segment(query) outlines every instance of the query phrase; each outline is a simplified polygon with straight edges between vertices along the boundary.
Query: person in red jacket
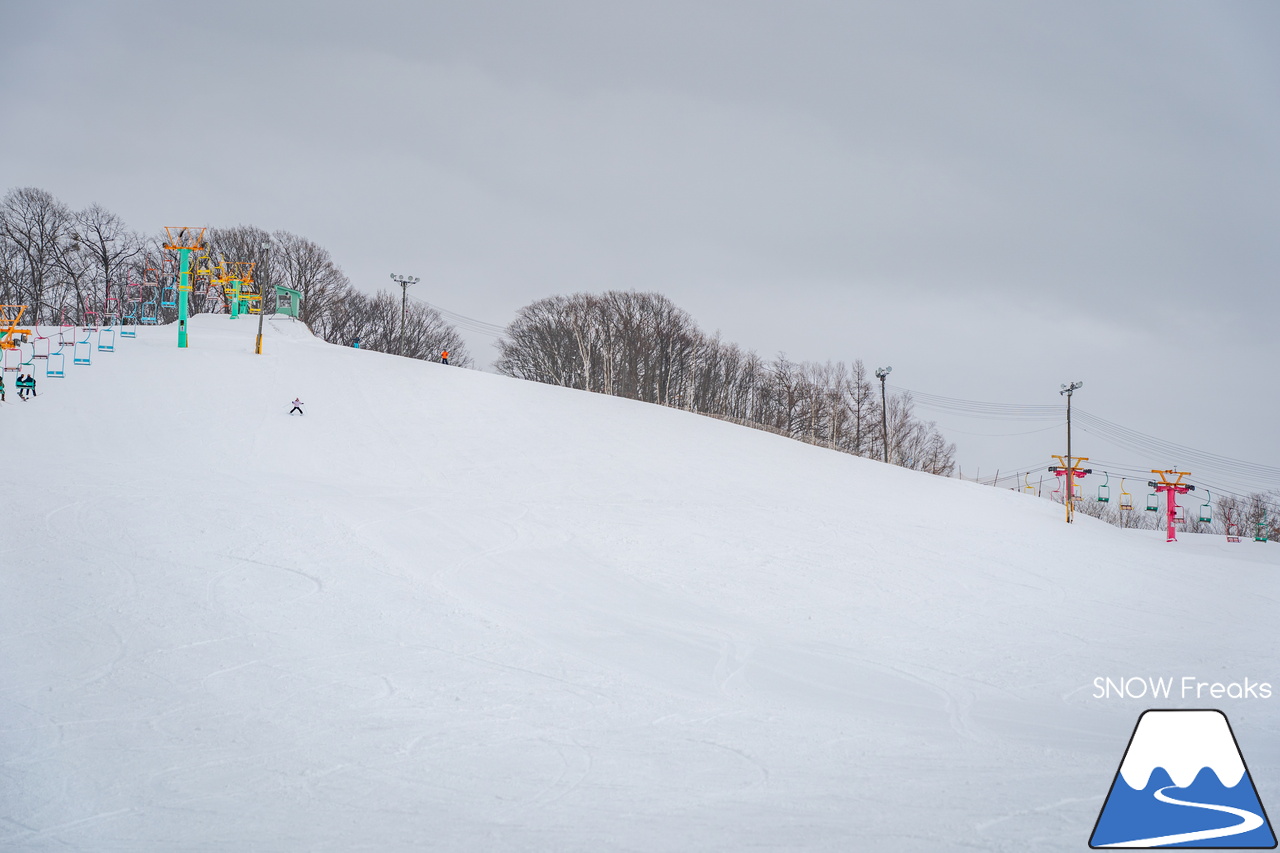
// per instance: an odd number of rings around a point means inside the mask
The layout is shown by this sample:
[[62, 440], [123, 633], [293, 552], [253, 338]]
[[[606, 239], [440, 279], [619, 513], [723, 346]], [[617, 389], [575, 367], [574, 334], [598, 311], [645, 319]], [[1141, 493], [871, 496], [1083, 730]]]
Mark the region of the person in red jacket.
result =
[[448, 360], [449, 354], [447, 350], [443, 350], [441, 356], [441, 363], [446, 365], [450, 362]]

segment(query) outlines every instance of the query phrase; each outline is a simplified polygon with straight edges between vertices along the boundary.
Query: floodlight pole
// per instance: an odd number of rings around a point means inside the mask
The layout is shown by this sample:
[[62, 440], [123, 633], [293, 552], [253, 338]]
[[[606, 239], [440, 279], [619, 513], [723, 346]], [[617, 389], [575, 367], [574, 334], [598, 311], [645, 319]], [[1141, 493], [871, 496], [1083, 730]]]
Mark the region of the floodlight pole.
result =
[[405, 332], [407, 309], [407, 287], [420, 281], [419, 277], [399, 275], [392, 273], [390, 278], [402, 287], [402, 311], [399, 340], [398, 354], [404, 356]]
[[885, 382], [892, 369], [891, 365], [890, 367], [879, 368], [875, 371], [875, 375], [880, 379], [882, 391], [882, 430], [883, 460], [887, 465], [888, 461], [887, 416], [887, 411]]
[[265, 258], [263, 272], [263, 283], [259, 285], [259, 319], [255, 350], [255, 354], [262, 355], [263, 331], [263, 319], [265, 307], [265, 294], [267, 287], [266, 281], [269, 274], [269, 260], [270, 242], [264, 240], [261, 244]]
[[1082, 381], [1061, 385], [1060, 395], [1065, 395], [1067, 399], [1067, 450], [1065, 479], [1066, 483], [1066, 523], [1072, 523], [1073, 519], [1074, 497], [1074, 479], [1075, 463], [1072, 457], [1071, 434], [1071, 402], [1073, 392], [1084, 386]]

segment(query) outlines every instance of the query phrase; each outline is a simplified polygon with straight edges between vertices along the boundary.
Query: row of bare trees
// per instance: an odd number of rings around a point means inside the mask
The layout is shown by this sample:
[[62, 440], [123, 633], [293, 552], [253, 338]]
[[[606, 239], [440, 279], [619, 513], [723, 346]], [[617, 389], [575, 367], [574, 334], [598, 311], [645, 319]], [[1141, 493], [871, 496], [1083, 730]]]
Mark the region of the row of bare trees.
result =
[[[145, 299], [145, 282], [157, 287], [173, 284], [172, 252], [164, 251], [162, 234], [143, 235], [130, 229], [119, 217], [96, 204], [76, 212], [42, 189], [26, 187], [9, 190], [0, 202], [0, 304], [27, 305], [24, 325], [86, 324], [106, 315], [128, 316], [130, 300]], [[326, 341], [348, 345], [358, 339], [363, 348], [391, 352], [401, 352], [401, 302], [386, 291], [370, 296], [356, 290], [325, 247], [286, 230], [268, 231], [252, 226], [207, 229], [203, 264], [210, 266], [221, 261], [255, 263], [255, 279], [264, 291], [264, 309], [274, 310], [272, 285], [280, 284], [302, 292], [300, 319]], [[429, 306], [414, 304], [405, 315], [403, 355], [431, 359], [448, 349], [452, 363], [468, 367], [472, 360], [458, 331]], [[192, 312], [226, 310], [214, 288], [207, 299], [194, 299]], [[156, 323], [176, 321], [176, 308], [163, 306], [151, 293]]]
[[883, 458], [887, 433], [889, 460], [894, 464], [947, 476], [955, 469], [955, 446], [945, 440], [934, 423], [916, 419], [909, 394], [890, 396], [882, 416], [880, 396], [862, 364], [794, 362], [781, 355], [771, 361], [701, 331], [691, 316], [659, 293], [611, 291], [606, 293], [547, 297], [521, 308], [499, 342], [498, 371], [510, 376], [672, 406], [741, 423], [860, 456]]

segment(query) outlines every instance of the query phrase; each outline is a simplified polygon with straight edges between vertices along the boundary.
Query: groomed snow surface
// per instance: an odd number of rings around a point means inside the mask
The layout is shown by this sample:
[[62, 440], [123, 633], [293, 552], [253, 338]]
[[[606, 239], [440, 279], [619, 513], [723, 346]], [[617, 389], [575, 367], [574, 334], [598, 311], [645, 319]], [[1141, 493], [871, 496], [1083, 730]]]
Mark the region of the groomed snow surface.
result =
[[[1229, 716], [1264, 804], [1280, 802], [1280, 745], [1275, 700], [1159, 701], [1092, 698], [1094, 677], [1163, 676], [1280, 682], [1275, 619], [1280, 546], [1121, 531], [1087, 518], [1067, 527], [1058, 507], [1019, 494], [901, 470], [675, 410], [321, 343], [288, 318], [268, 319], [265, 356], [252, 355], [254, 319], [193, 318], [190, 350], [176, 350], [173, 327], [146, 328], [62, 379], [41, 380], [37, 400], [0, 405], [7, 474], [0, 525], [0, 843], [4, 851], [891, 851], [1084, 849], [1139, 712], [1148, 707], [1221, 707]], [[305, 418], [286, 415], [295, 395], [307, 403]]]

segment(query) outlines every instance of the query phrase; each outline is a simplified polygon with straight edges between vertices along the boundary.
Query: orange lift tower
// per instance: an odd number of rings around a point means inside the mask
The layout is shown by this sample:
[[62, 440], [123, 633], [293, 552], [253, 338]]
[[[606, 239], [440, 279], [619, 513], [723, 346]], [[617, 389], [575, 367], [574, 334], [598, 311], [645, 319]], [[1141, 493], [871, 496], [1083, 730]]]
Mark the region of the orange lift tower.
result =
[[[1159, 476], [1159, 481], [1149, 481], [1148, 485], [1158, 493], [1164, 492], [1167, 497], [1166, 517], [1167, 527], [1167, 542], [1176, 542], [1176, 528], [1177, 512], [1179, 508], [1176, 501], [1176, 495], [1194, 491], [1195, 486], [1182, 483], [1185, 477], [1189, 476], [1189, 472], [1181, 472], [1173, 470], [1153, 470], [1152, 473]], [[1170, 478], [1176, 475], [1176, 480]]]
[[0, 305], [0, 348], [11, 349], [18, 347], [17, 335], [33, 335], [32, 329], [18, 328], [17, 324], [20, 322], [28, 306], [24, 305]]

